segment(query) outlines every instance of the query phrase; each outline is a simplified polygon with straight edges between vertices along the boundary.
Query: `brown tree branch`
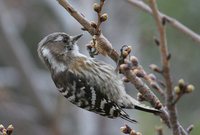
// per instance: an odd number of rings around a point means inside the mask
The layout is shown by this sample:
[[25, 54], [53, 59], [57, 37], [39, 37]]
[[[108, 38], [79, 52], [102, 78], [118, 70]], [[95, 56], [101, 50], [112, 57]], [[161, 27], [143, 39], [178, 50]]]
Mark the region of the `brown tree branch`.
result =
[[[161, 18], [165, 18], [169, 21], [167, 23], [173, 27], [174, 28], [185, 34], [185, 35], [189, 37], [193, 40], [198, 43], [200, 43], [200, 35], [196, 33], [181, 23], [177, 20], [160, 12], [158, 12], [158, 13]], [[138, 7], [139, 8], [147, 13], [152, 15], [152, 11], [150, 7], [142, 1], [140, 0], [127, 0], [128, 2], [134, 6]]]
[[151, 77], [155, 75], [151, 74], [150, 75], [146, 73], [146, 72], [140, 64], [140, 69], [143, 73], [144, 75], [143, 79], [147, 81], [150, 86], [154, 89], [163, 97], [165, 96], [164, 93], [163, 89], [161, 88], [156, 79], [157, 78], [153, 78]]
[[[169, 55], [167, 45], [166, 35], [165, 28], [165, 24], [166, 18], [162, 18], [159, 13], [159, 9], [158, 11], [156, 0], [149, 0], [149, 3], [152, 10], [152, 13], [155, 19], [157, 27], [160, 37], [160, 45], [159, 45], [161, 57], [162, 67], [162, 74], [165, 80], [166, 88], [166, 92], [165, 96], [167, 108], [168, 108], [169, 114], [170, 125], [172, 129], [174, 135], [178, 135], [182, 134], [183, 135], [187, 134], [185, 131], [178, 122], [177, 117], [177, 113], [175, 104], [173, 104], [174, 99], [174, 95], [173, 90], [171, 77], [170, 72], [170, 65], [168, 57]], [[181, 132], [179, 131], [182, 130]]]

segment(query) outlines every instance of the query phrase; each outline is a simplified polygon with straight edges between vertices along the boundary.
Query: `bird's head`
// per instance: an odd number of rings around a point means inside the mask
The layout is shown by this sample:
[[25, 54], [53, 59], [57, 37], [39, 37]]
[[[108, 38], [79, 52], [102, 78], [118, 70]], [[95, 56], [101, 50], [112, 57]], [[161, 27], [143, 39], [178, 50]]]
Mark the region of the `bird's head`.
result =
[[69, 36], [68, 34], [61, 32], [57, 32], [50, 34], [45, 37], [39, 42], [38, 47], [38, 54], [41, 60], [47, 65], [54, 64], [54, 65], [58, 63], [59, 62], [63, 62], [63, 56], [72, 56], [73, 53], [79, 53], [79, 49], [76, 43], [78, 39], [82, 36], [82, 34], [75, 36]]

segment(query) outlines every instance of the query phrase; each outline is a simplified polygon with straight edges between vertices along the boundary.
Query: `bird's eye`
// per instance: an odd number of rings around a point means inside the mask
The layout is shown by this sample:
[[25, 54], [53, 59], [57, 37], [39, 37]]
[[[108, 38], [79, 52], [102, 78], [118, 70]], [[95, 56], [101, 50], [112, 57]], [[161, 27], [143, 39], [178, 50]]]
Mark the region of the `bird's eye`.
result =
[[68, 37], [64, 37], [63, 40], [64, 43], [67, 43], [69, 39]]

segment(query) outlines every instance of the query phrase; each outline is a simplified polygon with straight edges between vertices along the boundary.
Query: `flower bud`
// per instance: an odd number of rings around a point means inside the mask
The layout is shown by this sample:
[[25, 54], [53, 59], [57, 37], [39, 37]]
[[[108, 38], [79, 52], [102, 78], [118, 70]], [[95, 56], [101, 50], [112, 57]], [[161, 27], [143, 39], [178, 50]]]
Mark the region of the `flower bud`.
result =
[[160, 109], [162, 108], [162, 104], [159, 100], [157, 101], [156, 102], [155, 108], [159, 110]]
[[101, 8], [99, 4], [98, 3], [94, 3], [93, 7], [94, 11], [96, 11], [98, 14], [101, 10]]
[[12, 134], [14, 129], [13, 125], [9, 125], [7, 129], [7, 133], [8, 135]]
[[125, 59], [127, 57], [129, 53], [127, 51], [123, 51], [122, 54]]
[[132, 129], [128, 126], [126, 125], [120, 128], [121, 132], [125, 134], [129, 134], [131, 130]]
[[108, 18], [108, 17], [107, 13], [105, 13], [101, 15], [100, 20], [102, 22], [106, 21]]
[[177, 95], [180, 94], [181, 90], [179, 86], [175, 86], [174, 89], [174, 90]]
[[149, 64], [150, 69], [151, 69], [156, 72], [161, 73], [161, 69], [156, 65], [155, 64], [151, 64], [150, 66]]
[[136, 132], [136, 135], [142, 135], [142, 133], [138, 132]]
[[145, 75], [143, 71], [138, 69], [134, 69], [133, 72], [136, 76], [140, 78], [144, 78]]
[[138, 59], [136, 58], [138, 57], [132, 56], [130, 58], [131, 63], [132, 61], [133, 66], [136, 66], [137, 68], [138, 64]]
[[185, 85], [185, 81], [182, 79], [181, 78], [178, 82], [178, 84], [181, 90], [182, 88], [183, 90], [183, 88]]
[[7, 135], [7, 131], [6, 133], [7, 130], [4, 128], [2, 132], [2, 135]]
[[130, 135], [137, 135], [136, 131], [132, 129], [130, 133]]
[[124, 51], [125, 51], [129, 53], [130, 53], [132, 49], [131, 46], [127, 46]]
[[190, 84], [189, 84], [186, 89], [186, 92], [189, 93], [193, 92], [195, 88], [194, 85]]
[[127, 64], [121, 64], [120, 67], [120, 71], [128, 70], [129, 69], [129, 65]]
[[0, 132], [4, 131], [2, 130], [6, 128], [1, 124], [0, 125]]
[[137, 100], [141, 102], [146, 100], [145, 99], [141, 93], [137, 93]]
[[154, 81], [151, 81], [150, 86], [151, 84], [151, 87], [157, 90], [158, 90], [158, 87]]
[[128, 83], [129, 81], [130, 80], [126, 77], [124, 77], [122, 78], [123, 82], [124, 82]]
[[151, 80], [156, 81], [156, 76], [155, 75], [151, 73], [151, 74], [148, 75]]

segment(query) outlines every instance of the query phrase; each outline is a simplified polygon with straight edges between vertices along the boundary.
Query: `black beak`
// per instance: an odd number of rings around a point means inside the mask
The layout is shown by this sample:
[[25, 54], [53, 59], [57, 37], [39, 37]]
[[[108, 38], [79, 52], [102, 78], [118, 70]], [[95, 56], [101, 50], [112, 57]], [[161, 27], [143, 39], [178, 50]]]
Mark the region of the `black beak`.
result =
[[73, 36], [72, 38], [72, 42], [76, 42], [80, 37], [82, 37], [83, 34], [79, 34], [81, 35]]

